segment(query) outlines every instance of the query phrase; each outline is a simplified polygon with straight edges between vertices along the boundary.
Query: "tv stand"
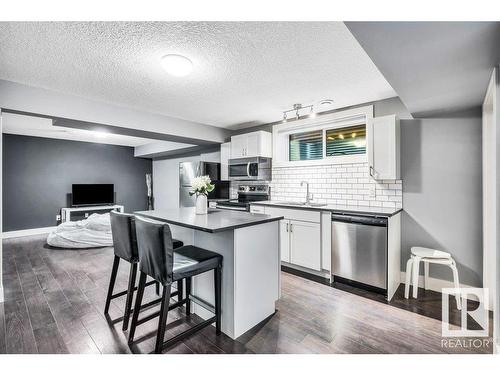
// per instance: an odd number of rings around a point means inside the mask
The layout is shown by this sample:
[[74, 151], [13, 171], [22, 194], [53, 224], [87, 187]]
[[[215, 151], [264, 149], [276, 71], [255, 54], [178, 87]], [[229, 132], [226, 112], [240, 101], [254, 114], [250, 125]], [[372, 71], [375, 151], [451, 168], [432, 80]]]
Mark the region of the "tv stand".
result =
[[61, 209], [61, 223], [68, 222], [66, 221], [71, 221], [71, 213], [75, 212], [79, 212], [92, 211], [90, 212], [99, 211], [109, 211], [116, 210], [120, 212], [124, 212], [124, 205], [103, 205], [101, 206], [89, 206], [69, 207], [65, 207]]

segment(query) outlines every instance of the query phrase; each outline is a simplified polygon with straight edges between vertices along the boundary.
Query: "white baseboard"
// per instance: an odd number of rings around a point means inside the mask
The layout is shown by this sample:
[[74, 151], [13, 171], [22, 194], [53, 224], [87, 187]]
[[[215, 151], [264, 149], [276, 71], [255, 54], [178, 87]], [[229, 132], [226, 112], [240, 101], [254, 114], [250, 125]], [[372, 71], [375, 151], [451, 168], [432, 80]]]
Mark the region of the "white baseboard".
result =
[[[427, 289], [441, 293], [443, 288], [454, 288], [454, 285], [452, 281], [444, 280], [431, 277], [428, 277], [428, 282]], [[419, 274], [419, 280], [418, 285], [420, 288], [424, 288], [424, 276]], [[402, 271], [401, 274], [401, 282], [404, 286], [406, 278], [406, 272]], [[464, 284], [460, 283], [460, 288], [472, 288], [474, 287]], [[477, 300], [477, 297], [472, 295], [468, 297], [472, 300]]]
[[2, 237], [3, 239], [20, 237], [34, 235], [43, 234], [47, 234], [54, 230], [54, 229], [58, 227], [52, 227], [36, 228], [30, 229], [13, 231], [5, 232], [2, 233]]

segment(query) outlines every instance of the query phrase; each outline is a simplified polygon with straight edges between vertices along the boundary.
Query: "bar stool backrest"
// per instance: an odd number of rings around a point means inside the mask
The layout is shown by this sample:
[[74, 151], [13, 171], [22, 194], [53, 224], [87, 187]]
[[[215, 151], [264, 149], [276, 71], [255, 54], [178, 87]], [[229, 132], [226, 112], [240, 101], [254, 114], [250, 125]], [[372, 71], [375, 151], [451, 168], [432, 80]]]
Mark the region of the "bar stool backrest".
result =
[[139, 267], [140, 271], [146, 274], [164, 285], [171, 283], [173, 274], [173, 247], [171, 231], [169, 225], [167, 224], [145, 220], [136, 216], [136, 231], [139, 254]]
[[114, 251], [115, 255], [129, 262], [138, 262], [138, 253], [135, 229], [135, 219], [134, 215], [122, 213], [115, 211], [111, 211], [110, 216]]

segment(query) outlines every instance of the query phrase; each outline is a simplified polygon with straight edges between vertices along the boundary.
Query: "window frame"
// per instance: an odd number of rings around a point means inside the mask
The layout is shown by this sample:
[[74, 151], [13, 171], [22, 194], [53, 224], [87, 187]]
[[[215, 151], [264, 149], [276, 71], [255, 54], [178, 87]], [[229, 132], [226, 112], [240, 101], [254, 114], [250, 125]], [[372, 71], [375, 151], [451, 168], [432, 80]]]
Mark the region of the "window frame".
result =
[[[323, 115], [318, 115], [314, 118], [309, 118], [298, 120], [294, 120], [275, 125], [273, 127], [273, 166], [280, 167], [285, 167], [317, 165], [344, 164], [366, 162], [368, 161], [368, 155], [371, 150], [369, 142], [371, 128], [369, 125], [373, 118], [373, 105], [370, 105], [351, 109], [339, 111]], [[366, 125], [366, 133], [367, 145], [365, 154], [333, 156], [326, 156], [326, 130], [335, 129], [358, 125]], [[308, 132], [322, 129], [323, 153], [322, 159], [291, 161], [289, 159], [289, 135], [294, 134]]]

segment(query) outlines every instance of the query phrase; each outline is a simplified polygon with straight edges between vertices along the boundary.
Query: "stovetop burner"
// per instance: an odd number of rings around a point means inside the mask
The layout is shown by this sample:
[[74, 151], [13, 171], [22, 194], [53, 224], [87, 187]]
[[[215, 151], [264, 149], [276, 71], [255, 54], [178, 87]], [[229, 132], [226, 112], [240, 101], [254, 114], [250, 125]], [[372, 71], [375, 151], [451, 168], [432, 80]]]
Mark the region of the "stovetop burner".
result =
[[258, 201], [269, 200], [269, 185], [240, 185], [238, 188], [238, 199], [232, 199], [225, 201], [221, 201], [217, 202], [217, 207], [220, 208], [232, 209], [246, 211], [250, 211], [250, 203]]

